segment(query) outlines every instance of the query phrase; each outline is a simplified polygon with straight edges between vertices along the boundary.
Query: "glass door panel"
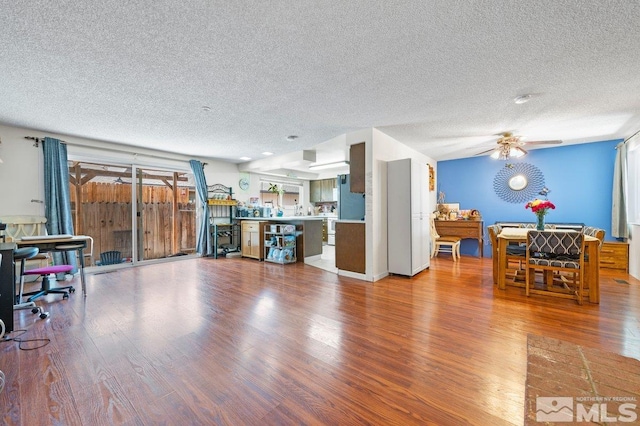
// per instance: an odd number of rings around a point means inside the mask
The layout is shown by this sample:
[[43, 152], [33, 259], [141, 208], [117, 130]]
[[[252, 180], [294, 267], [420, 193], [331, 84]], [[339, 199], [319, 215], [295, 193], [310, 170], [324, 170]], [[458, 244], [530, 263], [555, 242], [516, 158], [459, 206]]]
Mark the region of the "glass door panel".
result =
[[195, 252], [195, 189], [187, 173], [174, 171], [156, 170], [145, 168], [136, 168], [136, 223], [137, 227], [136, 240], [136, 257], [137, 261], [149, 260], [182, 255]]

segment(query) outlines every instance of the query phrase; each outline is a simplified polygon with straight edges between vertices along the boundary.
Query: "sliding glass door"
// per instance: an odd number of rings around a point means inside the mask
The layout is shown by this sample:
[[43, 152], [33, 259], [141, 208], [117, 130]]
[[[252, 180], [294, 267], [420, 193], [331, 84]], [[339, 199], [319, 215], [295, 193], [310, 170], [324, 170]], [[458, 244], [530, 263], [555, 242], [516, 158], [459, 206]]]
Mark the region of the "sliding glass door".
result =
[[[104, 265], [110, 263], [138, 262], [195, 253], [195, 192], [192, 176], [186, 172], [104, 164], [71, 161], [69, 166], [72, 209], [76, 234], [90, 235], [93, 239], [92, 265]], [[106, 252], [111, 252], [112, 256], [107, 260]]]

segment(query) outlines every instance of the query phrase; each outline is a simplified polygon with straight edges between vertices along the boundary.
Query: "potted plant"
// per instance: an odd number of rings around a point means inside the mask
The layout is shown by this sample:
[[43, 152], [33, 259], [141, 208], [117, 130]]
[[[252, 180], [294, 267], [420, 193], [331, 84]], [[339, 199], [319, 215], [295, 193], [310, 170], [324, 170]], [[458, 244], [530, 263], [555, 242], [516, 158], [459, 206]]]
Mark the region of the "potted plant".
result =
[[274, 193], [276, 193], [278, 196], [277, 215], [278, 216], [282, 216], [282, 211], [281, 209], [283, 205], [283, 195], [285, 191], [282, 185], [278, 186], [277, 184], [269, 183], [269, 186], [268, 191]]

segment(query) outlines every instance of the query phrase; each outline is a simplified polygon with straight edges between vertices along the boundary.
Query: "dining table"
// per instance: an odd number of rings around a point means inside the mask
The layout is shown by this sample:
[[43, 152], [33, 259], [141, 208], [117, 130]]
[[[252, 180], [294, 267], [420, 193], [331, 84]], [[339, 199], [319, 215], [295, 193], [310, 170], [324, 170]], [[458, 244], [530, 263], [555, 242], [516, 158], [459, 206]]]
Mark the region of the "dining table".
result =
[[[599, 251], [600, 239], [584, 234], [585, 250], [585, 254], [588, 259], [585, 259], [585, 287], [588, 287], [589, 303], [599, 303], [600, 298], [599, 291]], [[516, 228], [506, 227], [501, 230], [497, 237], [498, 245], [498, 275], [497, 280], [498, 288], [502, 290], [506, 288], [506, 281], [507, 264], [506, 249], [508, 244], [513, 243], [526, 243], [527, 239], [527, 233], [533, 229], [525, 228]]]

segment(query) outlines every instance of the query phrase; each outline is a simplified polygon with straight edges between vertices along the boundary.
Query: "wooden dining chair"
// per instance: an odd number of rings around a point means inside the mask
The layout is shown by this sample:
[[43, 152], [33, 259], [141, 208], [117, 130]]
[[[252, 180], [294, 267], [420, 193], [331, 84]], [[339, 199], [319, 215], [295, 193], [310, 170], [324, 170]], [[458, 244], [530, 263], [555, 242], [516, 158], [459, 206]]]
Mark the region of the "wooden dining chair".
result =
[[[542, 294], [550, 296], [575, 299], [582, 306], [583, 299], [584, 273], [585, 269], [584, 258], [585, 251], [584, 236], [583, 232], [551, 230], [540, 231], [532, 230], [527, 233], [526, 258], [526, 278], [525, 283], [526, 295], [535, 294]], [[554, 285], [555, 281], [545, 282], [542, 289], [535, 288], [535, 270], [547, 271], [552, 274], [556, 272], [570, 272], [575, 278], [570, 282], [564, 282], [559, 286]]]
[[431, 259], [440, 252], [447, 253], [451, 253], [454, 262], [460, 258], [460, 246], [461, 238], [456, 236], [440, 236], [437, 231], [435, 225], [435, 215], [433, 212], [430, 217], [431, 227]]

